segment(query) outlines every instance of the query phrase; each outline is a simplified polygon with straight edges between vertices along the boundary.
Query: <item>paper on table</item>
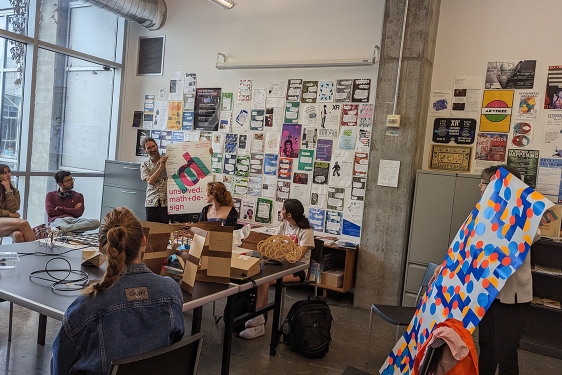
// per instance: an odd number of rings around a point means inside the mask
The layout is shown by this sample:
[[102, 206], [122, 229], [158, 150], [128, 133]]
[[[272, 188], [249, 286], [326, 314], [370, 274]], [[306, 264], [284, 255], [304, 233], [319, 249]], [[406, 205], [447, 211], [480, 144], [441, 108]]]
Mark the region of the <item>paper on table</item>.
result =
[[389, 160], [385, 160], [381, 159], [380, 161], [378, 178], [377, 185], [382, 186], [397, 187], [399, 174], [400, 161]]

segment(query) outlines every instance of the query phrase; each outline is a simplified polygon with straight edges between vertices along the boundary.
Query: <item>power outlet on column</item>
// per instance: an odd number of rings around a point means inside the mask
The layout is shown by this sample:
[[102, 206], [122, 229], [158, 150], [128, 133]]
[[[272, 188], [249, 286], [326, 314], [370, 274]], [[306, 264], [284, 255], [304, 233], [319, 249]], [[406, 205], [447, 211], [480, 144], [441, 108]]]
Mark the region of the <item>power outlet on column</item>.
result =
[[388, 127], [392, 127], [396, 128], [400, 127], [400, 115], [387, 115], [386, 126]]

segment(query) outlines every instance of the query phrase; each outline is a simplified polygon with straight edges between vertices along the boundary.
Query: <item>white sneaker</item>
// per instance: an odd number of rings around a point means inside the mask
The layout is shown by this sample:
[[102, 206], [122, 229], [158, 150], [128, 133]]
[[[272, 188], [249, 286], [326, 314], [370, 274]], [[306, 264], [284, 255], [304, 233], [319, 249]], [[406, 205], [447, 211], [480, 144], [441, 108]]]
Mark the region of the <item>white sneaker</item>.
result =
[[245, 323], [245, 328], [250, 328], [265, 324], [265, 318], [263, 314], [260, 315], [249, 320]]
[[248, 328], [240, 332], [239, 336], [242, 338], [250, 340], [264, 335], [265, 333], [265, 329], [264, 324], [259, 325], [254, 327]]

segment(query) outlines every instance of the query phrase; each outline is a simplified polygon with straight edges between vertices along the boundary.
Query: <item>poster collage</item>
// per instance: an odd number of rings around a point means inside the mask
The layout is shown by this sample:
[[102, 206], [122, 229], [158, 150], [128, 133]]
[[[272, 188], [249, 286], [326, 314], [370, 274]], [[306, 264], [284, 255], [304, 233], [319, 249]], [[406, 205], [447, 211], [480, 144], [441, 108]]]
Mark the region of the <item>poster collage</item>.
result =
[[[482, 170], [492, 165], [507, 164], [518, 170], [524, 182], [555, 203], [562, 203], [562, 66], [548, 66], [546, 88], [539, 88], [535, 86], [536, 60], [488, 62], [485, 78], [477, 76], [463, 76], [455, 77], [452, 90], [432, 91], [430, 101], [429, 116], [433, 122], [432, 141], [429, 158], [429, 169], [480, 174]], [[541, 223], [543, 236], [560, 238], [562, 219], [562, 206], [556, 204], [545, 215]]]
[[180, 71], [171, 73], [169, 93], [162, 90], [158, 95], [145, 95], [143, 116], [136, 116], [137, 136], [137, 156], [143, 156], [142, 139], [147, 136], [154, 138], [159, 146], [161, 154], [165, 154], [168, 144], [192, 141], [209, 140], [212, 146], [211, 166], [215, 181], [222, 181], [233, 195], [240, 221], [275, 226], [280, 222], [279, 213], [284, 201], [290, 198], [300, 200], [314, 230], [358, 243], [361, 229], [374, 107], [371, 102], [371, 79], [312, 80], [292, 79], [285, 81], [269, 81], [266, 88], [255, 87], [251, 79], [241, 79], [236, 92], [227, 92], [219, 88], [197, 88], [197, 75]]

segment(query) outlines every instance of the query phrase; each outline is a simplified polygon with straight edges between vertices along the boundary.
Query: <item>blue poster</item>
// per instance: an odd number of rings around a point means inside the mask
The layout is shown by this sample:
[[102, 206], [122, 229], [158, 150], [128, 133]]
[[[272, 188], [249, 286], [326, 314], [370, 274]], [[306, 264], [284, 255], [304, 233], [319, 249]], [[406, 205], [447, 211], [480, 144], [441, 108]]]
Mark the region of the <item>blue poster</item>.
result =
[[342, 234], [345, 235], [356, 237], [360, 237], [361, 231], [361, 227], [357, 224], [343, 218]]
[[235, 173], [237, 156], [234, 154], [224, 154], [223, 163], [224, 161], [223, 168], [223, 173], [229, 175], [234, 175]]
[[193, 130], [194, 118], [194, 112], [188, 112], [184, 111], [183, 113], [182, 111], [182, 130]]
[[313, 207], [309, 207], [309, 214], [308, 218], [311, 226], [314, 231], [320, 232], [324, 232], [324, 228], [325, 210], [320, 208]]
[[277, 176], [278, 160], [278, 155], [276, 154], [265, 154], [264, 165], [264, 172], [262, 172], [266, 175]]
[[342, 231], [343, 213], [341, 212], [330, 210], [326, 210], [325, 227], [325, 232], [330, 234], [337, 235], [341, 235]]
[[232, 134], [228, 133], [230, 134], [226, 134], [224, 147], [225, 153], [228, 153], [235, 154], [237, 150], [238, 138], [238, 134]]
[[173, 131], [172, 136], [172, 143], [180, 143], [184, 141], [184, 133], [181, 131]]

